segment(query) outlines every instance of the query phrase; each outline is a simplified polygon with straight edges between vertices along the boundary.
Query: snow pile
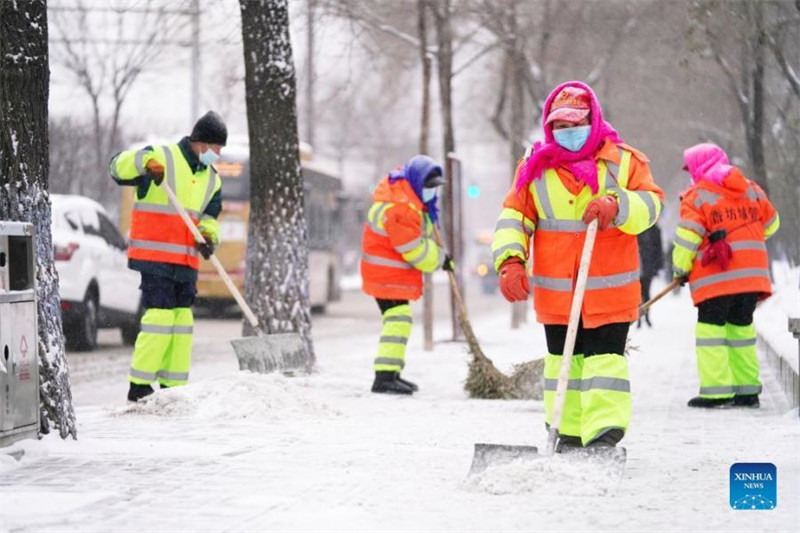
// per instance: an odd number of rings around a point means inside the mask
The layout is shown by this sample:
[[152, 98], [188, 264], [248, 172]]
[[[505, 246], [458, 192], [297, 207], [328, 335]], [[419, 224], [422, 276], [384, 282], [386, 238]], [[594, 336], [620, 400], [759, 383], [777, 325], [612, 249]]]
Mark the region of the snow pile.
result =
[[497, 495], [532, 493], [542, 496], [550, 496], [561, 493], [565, 496], [586, 496], [609, 495], [614, 493], [620, 480], [619, 473], [610, 465], [598, 459], [586, 458], [578, 459], [555, 455], [550, 457], [519, 459], [503, 464], [492, 466], [480, 473], [470, 476], [465, 482], [465, 489], [474, 492], [484, 492]]
[[262, 419], [299, 418], [312, 418], [338, 416], [339, 412], [322, 402], [309, 397], [308, 389], [297, 383], [298, 378], [287, 378], [279, 374], [260, 374], [248, 372], [237, 372], [178, 387], [158, 391], [140, 403], [130, 406], [120, 413], [124, 415], [149, 415], [163, 417], [181, 417], [194, 419], [223, 421], [252, 418]]
[[773, 288], [773, 295], [759, 306], [754, 316], [754, 321], [759, 334], [781, 357], [789, 362], [795, 371], [800, 371], [798, 367], [798, 342], [788, 330], [788, 318], [800, 316], [800, 267], [790, 267], [786, 262], [773, 262], [774, 279]]

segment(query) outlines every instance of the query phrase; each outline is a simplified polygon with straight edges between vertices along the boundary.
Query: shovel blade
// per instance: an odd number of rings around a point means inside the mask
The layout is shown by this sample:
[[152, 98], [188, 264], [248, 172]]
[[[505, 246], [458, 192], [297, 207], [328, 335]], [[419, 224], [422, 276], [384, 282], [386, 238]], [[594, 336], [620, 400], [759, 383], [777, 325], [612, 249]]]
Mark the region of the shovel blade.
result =
[[238, 359], [240, 370], [248, 370], [260, 373], [268, 373], [279, 371], [286, 373], [303, 372], [311, 372], [312, 361], [305, 344], [300, 336], [295, 333], [281, 333], [235, 339], [230, 340]]
[[522, 458], [536, 458], [540, 457], [537, 447], [525, 445], [515, 445], [476, 443], [474, 447], [474, 451], [473, 460], [470, 469], [470, 475], [482, 472], [489, 467], [507, 463]]
[[599, 447], [577, 448], [567, 448], [559, 454], [563, 457], [580, 461], [584, 461], [597, 464], [613, 470], [620, 469], [624, 469], [626, 462], [627, 455], [626, 448], [619, 446], [617, 447]]

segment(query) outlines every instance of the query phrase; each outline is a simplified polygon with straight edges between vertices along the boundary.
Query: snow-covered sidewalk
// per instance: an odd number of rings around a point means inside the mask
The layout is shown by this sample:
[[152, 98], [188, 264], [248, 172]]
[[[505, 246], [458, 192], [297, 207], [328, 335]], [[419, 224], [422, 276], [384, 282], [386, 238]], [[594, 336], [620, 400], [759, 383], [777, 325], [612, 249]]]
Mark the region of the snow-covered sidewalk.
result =
[[[632, 330], [630, 362], [634, 407], [633, 426], [623, 442], [628, 449], [627, 470], [617, 492], [605, 493], [608, 484], [557, 462], [513, 465], [467, 480], [475, 441], [545, 445], [541, 402], [467, 400], [461, 388], [469, 357], [460, 344], [440, 343], [432, 354], [421, 351], [421, 328], [415, 328], [409, 352], [406, 376], [419, 384], [422, 391], [410, 399], [370, 395], [371, 363], [379, 324], [341, 319], [352, 335], [317, 341], [319, 373], [299, 378], [231, 372], [232, 358], [207, 369], [191, 386], [160, 392], [144, 406], [86, 406], [79, 409], [80, 441], [62, 441], [55, 437], [19, 443], [13, 448], [25, 453], [19, 461], [0, 453], [0, 531], [48, 531], [508, 531], [557, 530], [626, 531], [796, 531], [800, 520], [800, 425], [797, 411], [789, 411], [768, 366], [763, 366], [765, 389], [760, 410], [690, 410], [684, 403], [697, 392], [693, 335], [695, 314], [686, 293], [666, 297], [650, 313], [656, 329]], [[498, 300], [497, 311], [474, 324], [485, 351], [504, 372], [514, 363], [542, 356], [545, 348], [542, 328], [534, 323], [510, 332], [508, 308]], [[778, 507], [771, 511], [733, 511], [729, 505], [729, 467], [736, 462], [773, 462], [778, 472]]]

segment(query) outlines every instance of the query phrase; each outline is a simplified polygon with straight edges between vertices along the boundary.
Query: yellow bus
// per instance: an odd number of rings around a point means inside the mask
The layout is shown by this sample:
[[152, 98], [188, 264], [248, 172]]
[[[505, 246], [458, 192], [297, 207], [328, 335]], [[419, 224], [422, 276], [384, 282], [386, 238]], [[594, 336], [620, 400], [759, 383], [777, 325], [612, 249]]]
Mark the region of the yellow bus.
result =
[[[338, 176], [315, 165], [312, 161], [310, 149], [301, 146], [301, 165], [304, 184], [304, 206], [308, 228], [310, 295], [312, 311], [323, 313], [328, 302], [338, 300], [340, 296], [339, 283], [340, 273], [339, 260], [336, 248], [340, 234], [340, 208], [342, 196], [342, 181]], [[239, 290], [244, 293], [246, 244], [250, 211], [250, 166], [248, 145], [230, 143], [224, 148], [220, 159], [214, 165], [222, 180], [223, 209], [219, 216], [221, 244], [217, 250], [216, 255]], [[197, 305], [220, 310], [236, 304], [210, 262], [201, 260], [197, 286]], [[120, 216], [120, 229], [125, 236], [129, 228], [134, 188], [124, 187]]]

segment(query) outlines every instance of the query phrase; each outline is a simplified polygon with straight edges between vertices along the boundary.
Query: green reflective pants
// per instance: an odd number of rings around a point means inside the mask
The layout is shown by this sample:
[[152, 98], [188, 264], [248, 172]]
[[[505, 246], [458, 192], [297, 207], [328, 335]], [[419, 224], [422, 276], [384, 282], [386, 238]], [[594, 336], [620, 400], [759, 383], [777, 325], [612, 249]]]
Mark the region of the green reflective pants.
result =
[[756, 331], [753, 323], [743, 326], [726, 323], [726, 332], [730, 363], [736, 394], [743, 395], [761, 394], [762, 387], [759, 377], [759, 365], [756, 347]]
[[630, 422], [632, 410], [628, 365], [627, 359], [622, 355], [607, 353], [584, 358], [581, 386], [581, 437], [584, 447], [611, 429], [621, 429], [623, 434], [627, 432]]
[[157, 381], [166, 386], [183, 385], [187, 383], [191, 361], [192, 349], [193, 314], [190, 308], [181, 308], [167, 309], [149, 308], [141, 319], [141, 329], [135, 344], [129, 376], [129, 382], [145, 385]]
[[696, 342], [697, 366], [700, 383], [699, 397], [715, 399], [720, 398], [732, 398], [734, 394], [734, 380], [731, 367], [726, 332], [726, 326], [698, 322], [696, 328]]
[[[632, 409], [627, 359], [619, 354], [598, 354], [589, 357], [574, 355], [571, 362], [568, 385], [559, 433], [560, 435], [580, 437], [585, 446], [611, 429], [620, 429], [625, 433], [629, 426]], [[547, 424], [551, 423], [559, 372], [562, 356], [549, 354], [545, 357], [544, 382], [545, 420]]]
[[[581, 437], [581, 378], [584, 359], [583, 355], [575, 354], [571, 360], [568, 385], [559, 431], [559, 435]], [[562, 356], [548, 353], [545, 357], [544, 374], [544, 391], [545, 421], [549, 426], [552, 422], [552, 414], [556, 393], [559, 374], [562, 360]]]
[[746, 395], [759, 394], [762, 388], [759, 379], [759, 366], [756, 349], [756, 332], [753, 324], [742, 326], [727, 323], [723, 326], [698, 322], [696, 329], [696, 345], [698, 373], [700, 381], [700, 397], [709, 398], [730, 398], [737, 394]]
[[385, 310], [382, 314], [382, 329], [376, 358], [374, 362], [374, 371], [379, 372], [401, 372], [405, 363], [405, 353], [412, 326], [412, 315], [410, 305], [406, 304], [395, 306]]

